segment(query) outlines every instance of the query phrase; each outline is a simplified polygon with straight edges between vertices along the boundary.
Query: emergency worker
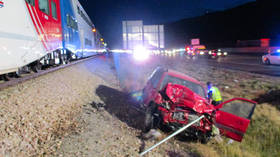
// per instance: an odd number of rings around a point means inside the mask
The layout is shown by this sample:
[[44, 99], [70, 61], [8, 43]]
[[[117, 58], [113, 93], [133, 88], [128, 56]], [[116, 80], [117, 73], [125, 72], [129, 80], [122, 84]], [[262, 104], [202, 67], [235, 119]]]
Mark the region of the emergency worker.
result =
[[207, 82], [207, 84], [208, 92], [207, 90], [208, 98], [210, 101], [210, 103], [214, 105], [215, 106], [216, 106], [222, 103], [222, 98], [220, 92], [218, 88], [214, 86], [213, 85], [211, 82]]

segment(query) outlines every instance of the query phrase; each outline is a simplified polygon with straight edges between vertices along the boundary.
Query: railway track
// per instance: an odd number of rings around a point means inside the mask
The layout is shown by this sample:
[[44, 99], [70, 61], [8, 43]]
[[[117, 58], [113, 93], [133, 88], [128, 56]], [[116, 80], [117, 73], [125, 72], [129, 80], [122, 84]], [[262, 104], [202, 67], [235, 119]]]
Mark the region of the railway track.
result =
[[0, 91], [6, 88], [17, 85], [18, 84], [25, 82], [32, 79], [37, 78], [44, 75], [57, 71], [61, 69], [63, 69], [77, 64], [97, 57], [101, 55], [99, 54], [86, 58], [80, 60], [74, 61], [68, 64], [58, 66], [50, 68], [51, 69], [42, 70], [37, 73], [32, 73], [22, 77], [18, 78], [12, 78], [11, 80], [0, 83]]

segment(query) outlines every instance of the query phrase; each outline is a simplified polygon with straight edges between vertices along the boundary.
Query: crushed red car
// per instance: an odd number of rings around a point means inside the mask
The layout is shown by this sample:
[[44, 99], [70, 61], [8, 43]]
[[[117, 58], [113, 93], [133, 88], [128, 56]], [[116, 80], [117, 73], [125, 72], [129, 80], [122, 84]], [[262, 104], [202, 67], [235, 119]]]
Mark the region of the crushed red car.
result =
[[200, 82], [184, 74], [174, 71], [158, 67], [152, 74], [142, 92], [141, 99], [141, 104], [143, 104], [145, 111], [145, 124], [147, 131], [152, 128], [156, 128], [164, 126], [169, 128], [175, 131], [203, 115], [206, 116], [185, 131], [184, 135], [191, 137], [194, 137], [204, 143], [206, 143], [213, 135], [213, 129], [218, 128], [221, 135], [224, 135], [234, 140], [241, 142], [244, 135], [248, 127], [256, 105], [256, 102], [242, 98], [237, 98], [229, 100], [217, 106], [209, 104], [209, 101], [206, 96], [206, 90]]

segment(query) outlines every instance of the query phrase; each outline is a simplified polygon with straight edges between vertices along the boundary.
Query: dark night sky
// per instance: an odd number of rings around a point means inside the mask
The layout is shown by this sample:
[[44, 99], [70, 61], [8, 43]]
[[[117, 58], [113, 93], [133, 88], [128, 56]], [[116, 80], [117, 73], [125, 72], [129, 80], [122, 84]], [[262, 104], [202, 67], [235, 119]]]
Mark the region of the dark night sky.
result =
[[187, 18], [198, 16], [205, 14], [207, 11], [210, 12], [218, 11], [228, 9], [254, 0], [79, 0], [91, 18], [93, 22], [104, 37], [112, 48], [121, 48], [121, 44], [120, 40], [121, 34], [121, 20], [144, 20], [144, 24], [162, 24], [175, 21], [182, 19]]

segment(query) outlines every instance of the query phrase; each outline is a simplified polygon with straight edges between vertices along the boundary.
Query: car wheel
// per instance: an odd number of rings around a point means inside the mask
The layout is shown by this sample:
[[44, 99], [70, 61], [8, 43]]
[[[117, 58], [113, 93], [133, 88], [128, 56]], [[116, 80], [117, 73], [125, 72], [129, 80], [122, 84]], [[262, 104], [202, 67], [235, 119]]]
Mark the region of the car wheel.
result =
[[155, 112], [155, 108], [156, 108], [154, 104], [152, 102], [147, 108], [145, 114], [145, 121], [144, 126], [145, 124], [144, 132], [149, 132], [153, 127], [154, 129], [154, 116], [153, 116]]
[[203, 144], [207, 144], [210, 140], [211, 137], [209, 133], [207, 133], [199, 132], [199, 133], [198, 137], [197, 137], [199, 141]]
[[269, 59], [268, 58], [265, 62], [266, 65], [270, 65], [271, 64]]

